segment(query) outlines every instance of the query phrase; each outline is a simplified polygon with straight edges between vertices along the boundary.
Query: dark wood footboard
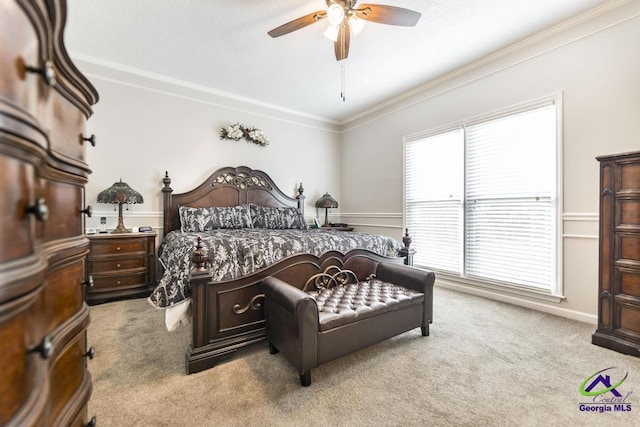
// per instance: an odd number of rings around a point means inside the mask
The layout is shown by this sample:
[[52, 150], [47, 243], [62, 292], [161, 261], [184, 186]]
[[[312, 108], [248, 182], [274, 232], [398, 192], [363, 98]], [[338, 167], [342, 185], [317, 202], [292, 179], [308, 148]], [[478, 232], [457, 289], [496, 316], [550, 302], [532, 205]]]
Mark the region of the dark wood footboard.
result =
[[276, 277], [302, 289], [307, 279], [333, 265], [353, 271], [361, 280], [374, 272], [378, 263], [382, 261], [393, 262], [400, 264], [406, 263], [406, 258], [391, 258], [380, 256], [367, 250], [353, 250], [346, 254], [335, 252], [329, 252], [320, 257], [308, 254], [295, 255], [259, 272], [231, 281], [211, 282], [209, 274], [194, 263], [191, 282], [192, 296], [192, 343], [186, 354], [186, 370], [188, 374], [202, 371], [214, 366], [243, 348], [265, 340], [264, 317], [264, 299], [260, 287], [261, 281], [268, 276]]

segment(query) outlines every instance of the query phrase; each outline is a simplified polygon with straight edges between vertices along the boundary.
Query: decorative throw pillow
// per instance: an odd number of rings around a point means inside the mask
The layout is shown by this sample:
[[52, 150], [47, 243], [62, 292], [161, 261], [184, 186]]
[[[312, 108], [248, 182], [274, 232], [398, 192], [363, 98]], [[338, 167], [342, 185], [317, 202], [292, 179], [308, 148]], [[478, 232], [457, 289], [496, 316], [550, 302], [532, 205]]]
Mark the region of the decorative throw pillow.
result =
[[252, 225], [255, 228], [280, 229], [307, 229], [308, 226], [300, 209], [292, 207], [267, 207], [250, 204], [250, 210]]
[[198, 208], [183, 206], [179, 206], [179, 215], [181, 223], [181, 230], [184, 232], [199, 232], [222, 228], [226, 229], [251, 228], [251, 218], [249, 212], [248, 205], [240, 205], [231, 207], [210, 207]]

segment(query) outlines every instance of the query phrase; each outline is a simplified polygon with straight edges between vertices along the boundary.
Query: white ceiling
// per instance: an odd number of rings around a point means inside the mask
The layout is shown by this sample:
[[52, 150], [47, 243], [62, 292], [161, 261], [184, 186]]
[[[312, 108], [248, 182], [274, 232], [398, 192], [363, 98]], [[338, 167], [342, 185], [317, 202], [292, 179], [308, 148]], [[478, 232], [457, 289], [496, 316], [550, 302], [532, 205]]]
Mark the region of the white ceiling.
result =
[[[288, 21], [326, 7], [324, 0], [68, 0], [68, 20], [65, 38], [70, 53], [83, 59], [94, 58], [100, 62], [129, 67], [180, 80], [331, 122], [342, 123], [408, 90], [424, 84], [437, 77], [611, 0], [363, 0], [363, 2], [385, 4], [412, 9], [423, 14], [416, 27], [399, 27], [368, 22], [362, 33], [352, 40], [348, 59], [339, 63], [335, 59], [332, 42], [322, 36], [328, 22], [323, 21], [275, 39], [267, 35], [268, 31]], [[341, 64], [345, 65], [346, 102], [341, 101]]]

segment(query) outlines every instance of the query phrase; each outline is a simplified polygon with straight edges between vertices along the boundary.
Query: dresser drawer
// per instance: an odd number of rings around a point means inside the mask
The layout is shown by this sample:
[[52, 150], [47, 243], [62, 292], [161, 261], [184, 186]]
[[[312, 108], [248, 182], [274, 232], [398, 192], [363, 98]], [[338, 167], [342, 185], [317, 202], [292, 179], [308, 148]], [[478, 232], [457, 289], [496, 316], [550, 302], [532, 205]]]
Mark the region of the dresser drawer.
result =
[[640, 199], [620, 199], [617, 201], [618, 205], [616, 209], [618, 212], [617, 222], [616, 227], [622, 229], [636, 230], [640, 231]]
[[44, 199], [48, 208], [48, 219], [43, 222], [38, 222], [36, 228], [38, 237], [44, 242], [78, 236], [83, 234], [83, 220], [81, 211], [83, 208], [83, 186], [75, 184], [42, 179], [41, 178], [40, 183], [39, 197]]
[[56, 93], [49, 98], [49, 104], [47, 109], [49, 113], [49, 118], [44, 126], [48, 128], [50, 139], [50, 149], [57, 158], [73, 163], [77, 163], [87, 168], [87, 166], [84, 162], [87, 143], [83, 140], [85, 125], [85, 118], [82, 112], [61, 95]]
[[640, 270], [631, 268], [615, 268], [615, 277], [616, 283], [619, 283], [620, 288], [617, 293], [625, 296], [638, 298], [637, 302], [640, 307]]
[[21, 108], [35, 116], [38, 110], [38, 101], [43, 83], [39, 75], [26, 72], [26, 66], [40, 67], [40, 44], [33, 25], [16, 1], [2, 1], [0, 5], [0, 44], [2, 51], [0, 58], [0, 97], [10, 100]]
[[73, 417], [89, 398], [90, 390], [89, 384], [90, 378], [86, 365], [85, 353], [87, 352], [86, 339], [86, 332], [82, 331], [73, 339], [69, 343], [57, 356], [51, 364], [50, 373], [50, 405], [51, 411], [50, 416], [51, 424], [59, 424], [64, 416], [70, 416], [65, 412], [69, 411], [69, 406], [76, 406], [75, 410], [71, 410]]
[[36, 393], [34, 386], [36, 382], [37, 365], [44, 362], [39, 360], [39, 355], [35, 353], [28, 354], [29, 347], [30, 313], [33, 302], [33, 296], [28, 296], [0, 306], [0, 342], [2, 346], [0, 353], [0, 365], [2, 369], [0, 384], [0, 425], [4, 426], [25, 403], [31, 393]]
[[620, 192], [632, 192], [638, 193], [638, 189], [640, 188], [640, 164], [637, 162], [628, 162], [624, 161], [619, 163], [618, 171], [619, 175], [618, 185], [616, 190]]
[[92, 240], [91, 249], [91, 255], [94, 256], [120, 254], [125, 254], [135, 252], [146, 252], [146, 241], [136, 238], [131, 239], [123, 238], [116, 238], [118, 239], [100, 240], [98, 241]]
[[84, 297], [83, 293], [84, 269], [84, 257], [77, 256], [70, 261], [65, 260], [63, 264], [54, 266], [48, 271], [45, 285], [36, 303], [36, 310], [39, 314], [38, 320], [32, 327], [38, 331], [36, 337], [43, 337], [47, 335], [54, 329], [83, 308]]
[[89, 262], [89, 274], [108, 272], [116, 272], [124, 270], [145, 268], [147, 264], [147, 257], [138, 257], [136, 258], [127, 258], [103, 260], [93, 260]]
[[9, 261], [31, 255], [35, 249], [31, 229], [32, 216], [25, 212], [34, 202], [34, 166], [18, 159], [0, 155], [0, 192], [1, 196], [0, 201], [0, 236], [0, 263]]
[[137, 273], [130, 273], [123, 275], [109, 274], [111, 275], [93, 275], [93, 287], [91, 290], [91, 294], [101, 290], [105, 291], [108, 290], [136, 288], [146, 284], [147, 278], [147, 273], [145, 269], [144, 271]]
[[615, 332], [627, 338], [636, 339], [640, 339], [640, 306], [621, 304], [616, 307], [617, 315], [620, 319]]
[[615, 237], [615, 264], [619, 266], [628, 266], [640, 268], [640, 233], [617, 233]]

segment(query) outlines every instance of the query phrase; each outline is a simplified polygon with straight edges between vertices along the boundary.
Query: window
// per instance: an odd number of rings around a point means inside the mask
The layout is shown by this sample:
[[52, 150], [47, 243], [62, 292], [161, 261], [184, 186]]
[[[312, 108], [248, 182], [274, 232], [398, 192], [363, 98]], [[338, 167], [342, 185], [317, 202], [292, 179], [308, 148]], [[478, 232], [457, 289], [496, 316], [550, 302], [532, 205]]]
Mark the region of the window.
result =
[[412, 236], [417, 252], [414, 258], [415, 264], [478, 283], [491, 283], [557, 294], [557, 233], [558, 133], [556, 99], [489, 117], [466, 122], [447, 130], [405, 139], [405, 223]]

